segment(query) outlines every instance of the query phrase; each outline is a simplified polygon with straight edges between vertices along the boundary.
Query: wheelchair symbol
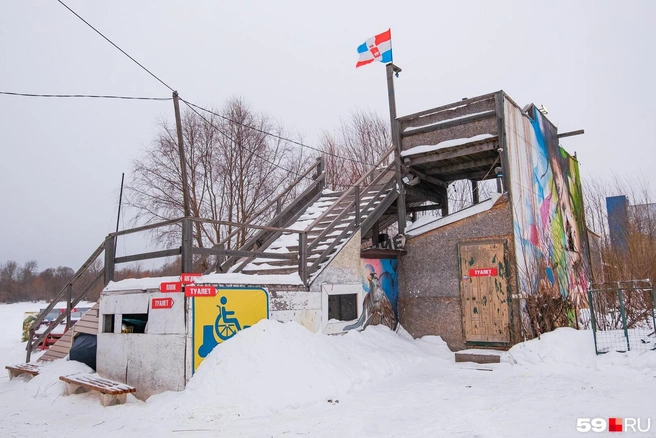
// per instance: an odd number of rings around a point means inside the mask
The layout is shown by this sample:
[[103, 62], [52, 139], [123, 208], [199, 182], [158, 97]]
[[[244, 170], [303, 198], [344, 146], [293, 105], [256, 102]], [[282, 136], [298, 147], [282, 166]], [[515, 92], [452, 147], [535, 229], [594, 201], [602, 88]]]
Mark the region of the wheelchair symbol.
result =
[[[235, 335], [238, 331], [243, 330], [239, 322], [238, 318], [233, 318], [232, 316], [236, 312], [227, 310], [225, 306], [227, 303], [227, 297], [221, 297], [220, 300], [221, 305], [217, 305], [219, 312], [214, 326], [217, 336], [224, 341]], [[244, 326], [243, 328], [248, 328], [248, 326]]]

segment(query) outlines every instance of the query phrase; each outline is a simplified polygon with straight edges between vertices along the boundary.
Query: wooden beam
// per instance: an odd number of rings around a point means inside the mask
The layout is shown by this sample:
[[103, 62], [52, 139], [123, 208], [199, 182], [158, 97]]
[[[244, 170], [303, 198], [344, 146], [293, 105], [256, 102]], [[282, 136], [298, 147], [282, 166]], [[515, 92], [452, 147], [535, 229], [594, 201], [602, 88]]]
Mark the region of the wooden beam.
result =
[[426, 126], [414, 128], [415, 127], [406, 127], [401, 134], [401, 138], [406, 138], [411, 136], [450, 128], [463, 125], [490, 118], [494, 118], [496, 115], [496, 110], [491, 110], [478, 113], [472, 115], [443, 121], [434, 123]]
[[125, 263], [143, 260], [159, 258], [180, 255], [181, 253], [181, 248], [174, 248], [176, 249], [171, 249], [138, 254], [129, 256], [118, 257], [113, 261], [117, 264], [121, 263]]
[[472, 104], [478, 102], [491, 99], [495, 96], [496, 92], [472, 98], [466, 99], [446, 105], [427, 110], [422, 111], [398, 118], [402, 123], [421, 117], [432, 114], [441, 112], [455, 108]]
[[273, 253], [238, 250], [229, 250], [217, 248], [202, 248], [194, 247], [192, 251], [195, 254], [229, 256], [241, 257], [258, 258], [266, 258], [284, 260], [296, 260], [298, 255], [291, 253]]
[[557, 135], [558, 138], [561, 138], [579, 135], [585, 134], [583, 129], [580, 130], [572, 131], [562, 133]]
[[406, 187], [406, 190], [415, 197], [417, 197], [436, 203], [442, 204], [443, 201], [437, 192], [429, 190], [421, 185], [413, 186]]
[[410, 162], [409, 165], [414, 166], [429, 163], [433, 163], [437, 161], [461, 157], [478, 153], [495, 150], [498, 148], [498, 141], [494, 137], [484, 142], [480, 143], [459, 146], [458, 149], [450, 149], [433, 151], [427, 155], [423, 155], [415, 158], [414, 156], [404, 157], [404, 162], [406, 158], [410, 158]]
[[448, 187], [448, 183], [444, 181], [426, 174], [426, 173], [420, 171], [416, 169], [411, 168], [407, 166], [403, 165], [403, 170], [408, 173], [412, 173], [419, 177], [419, 178], [436, 185], [443, 187]]
[[490, 158], [469, 161], [461, 163], [442, 166], [438, 167], [434, 167], [426, 171], [429, 175], [437, 174], [453, 173], [458, 171], [481, 167], [490, 167], [495, 163], [496, 159], [489, 157]]

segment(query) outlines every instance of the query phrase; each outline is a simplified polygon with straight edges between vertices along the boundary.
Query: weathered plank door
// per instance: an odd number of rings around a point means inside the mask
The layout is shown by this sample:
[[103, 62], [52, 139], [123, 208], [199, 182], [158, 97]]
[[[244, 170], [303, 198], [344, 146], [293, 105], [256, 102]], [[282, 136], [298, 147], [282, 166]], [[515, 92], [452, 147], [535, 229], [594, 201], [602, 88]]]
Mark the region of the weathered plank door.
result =
[[490, 242], [459, 244], [459, 255], [461, 276], [460, 281], [464, 333], [466, 342], [473, 342], [506, 343], [510, 342], [509, 317], [508, 285], [506, 260], [506, 246], [504, 241]]

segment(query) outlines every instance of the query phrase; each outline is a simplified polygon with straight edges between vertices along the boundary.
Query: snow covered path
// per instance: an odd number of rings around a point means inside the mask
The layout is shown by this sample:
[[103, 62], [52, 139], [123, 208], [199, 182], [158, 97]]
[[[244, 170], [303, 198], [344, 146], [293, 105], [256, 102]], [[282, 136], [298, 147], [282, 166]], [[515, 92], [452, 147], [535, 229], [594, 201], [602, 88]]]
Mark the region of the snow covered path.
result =
[[[350, 333], [344, 336], [325, 336], [311, 333], [296, 324], [262, 321], [214, 350], [202, 364], [185, 391], [154, 396], [144, 403], [131, 397], [125, 405], [102, 408], [95, 393], [65, 397], [58, 376], [86, 369], [86, 365], [62, 360], [46, 366], [43, 372], [32, 380], [22, 377], [10, 381], [4, 374], [0, 379], [0, 437], [64, 436], [69, 437], [218, 437], [572, 437], [586, 435], [576, 431], [576, 418], [638, 417], [651, 420], [651, 432], [633, 435], [656, 436], [656, 353], [595, 355], [590, 332], [561, 329], [535, 340], [517, 345], [496, 364], [457, 363], [440, 338], [407, 339], [380, 327], [371, 327], [361, 333]], [[21, 305], [0, 305], [0, 356], [4, 365], [16, 360], [22, 344], [6, 333], [12, 332], [20, 337]]]

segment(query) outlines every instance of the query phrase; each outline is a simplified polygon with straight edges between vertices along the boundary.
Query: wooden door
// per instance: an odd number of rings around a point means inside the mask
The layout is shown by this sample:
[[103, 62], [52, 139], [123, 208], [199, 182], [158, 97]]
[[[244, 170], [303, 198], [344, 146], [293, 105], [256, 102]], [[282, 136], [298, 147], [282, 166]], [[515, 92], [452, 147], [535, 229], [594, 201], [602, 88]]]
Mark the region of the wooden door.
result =
[[460, 271], [461, 271], [460, 284], [465, 341], [476, 343], [510, 343], [508, 287], [506, 253], [506, 246], [504, 241], [488, 242], [460, 244], [459, 249]]

